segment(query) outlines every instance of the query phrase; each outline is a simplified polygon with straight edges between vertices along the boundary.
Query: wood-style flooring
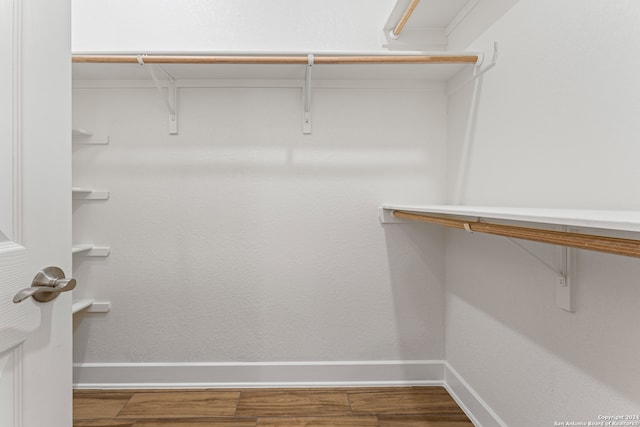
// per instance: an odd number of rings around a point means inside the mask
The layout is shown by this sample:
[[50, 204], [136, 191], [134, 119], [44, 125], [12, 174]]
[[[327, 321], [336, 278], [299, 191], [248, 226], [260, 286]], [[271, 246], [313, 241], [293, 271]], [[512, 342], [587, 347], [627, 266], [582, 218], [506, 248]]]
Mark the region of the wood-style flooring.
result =
[[390, 388], [287, 389], [266, 389], [142, 390], [109, 391], [105, 390], [78, 390], [74, 392], [74, 427], [292, 427], [474, 427], [470, 421], [443, 387], [394, 387]]

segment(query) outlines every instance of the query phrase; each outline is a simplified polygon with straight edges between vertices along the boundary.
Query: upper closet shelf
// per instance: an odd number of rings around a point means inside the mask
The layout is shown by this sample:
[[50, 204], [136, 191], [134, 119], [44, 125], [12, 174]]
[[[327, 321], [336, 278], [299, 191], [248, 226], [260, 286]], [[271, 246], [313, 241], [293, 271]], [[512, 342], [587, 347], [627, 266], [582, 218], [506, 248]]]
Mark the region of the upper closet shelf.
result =
[[428, 80], [447, 80], [468, 64], [478, 64], [482, 54], [466, 52], [403, 52], [382, 53], [381, 52], [366, 54], [254, 54], [186, 55], [73, 55], [74, 69], [74, 80], [145, 80], [149, 78], [148, 72], [137, 65], [148, 64], [161, 65], [163, 70], [176, 80], [210, 79], [303, 79], [305, 67], [298, 67], [308, 65], [311, 58], [314, 69], [314, 80], [403, 79]]

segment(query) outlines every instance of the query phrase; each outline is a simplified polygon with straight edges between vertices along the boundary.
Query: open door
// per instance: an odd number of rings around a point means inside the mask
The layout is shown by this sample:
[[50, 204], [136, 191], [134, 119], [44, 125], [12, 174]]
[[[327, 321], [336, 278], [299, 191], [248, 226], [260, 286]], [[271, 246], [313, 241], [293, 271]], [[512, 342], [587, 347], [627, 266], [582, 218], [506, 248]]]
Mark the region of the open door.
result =
[[[67, 274], [71, 274], [71, 73], [70, 50], [70, 0], [0, 0], [0, 168], [0, 426], [27, 427], [68, 427], [72, 425], [71, 335], [72, 331], [71, 292], [56, 292], [71, 290], [75, 281], [54, 278], [56, 270], [48, 270], [48, 276], [40, 276], [42, 290], [31, 287], [34, 278], [40, 270], [52, 266], [58, 267]], [[35, 297], [46, 301], [56, 295], [50, 302], [36, 302]]]

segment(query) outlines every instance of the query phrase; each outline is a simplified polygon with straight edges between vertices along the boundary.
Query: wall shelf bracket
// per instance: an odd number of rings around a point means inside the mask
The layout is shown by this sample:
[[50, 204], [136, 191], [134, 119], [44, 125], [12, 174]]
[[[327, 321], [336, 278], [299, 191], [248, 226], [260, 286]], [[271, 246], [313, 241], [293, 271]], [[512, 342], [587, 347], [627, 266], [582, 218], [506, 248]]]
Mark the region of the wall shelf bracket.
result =
[[459, 84], [452, 89], [447, 90], [447, 95], [451, 95], [457, 92], [464, 87], [469, 83], [478, 79], [487, 72], [491, 69], [497, 65], [498, 55], [498, 43], [494, 40], [493, 47], [493, 51], [490, 63], [485, 65], [484, 64], [487, 56], [483, 53], [479, 53], [477, 61], [473, 69], [473, 73], [470, 77]]
[[548, 270], [555, 275], [555, 283], [556, 305], [563, 310], [570, 312], [575, 312], [572, 296], [572, 283], [575, 276], [576, 256], [576, 252], [575, 248], [559, 246], [557, 249], [559, 256], [559, 268], [553, 265], [540, 257], [517, 240], [512, 238], [506, 238], [514, 245], [535, 259]]
[[[153, 81], [161, 96], [165, 102], [169, 113], [169, 117], [168, 128], [169, 134], [178, 134], [177, 103], [177, 88], [175, 78], [161, 67], [157, 65], [145, 64], [143, 55], [138, 55], [137, 60], [140, 65], [145, 67]], [[163, 91], [163, 86], [157, 76], [155, 67], [158, 67], [167, 77], [168, 82], [167, 87], [167, 92], [166, 97]]]
[[479, 57], [474, 69], [473, 78], [478, 78], [479, 77], [491, 69], [497, 64], [498, 54], [498, 43], [494, 40], [493, 47], [493, 51], [492, 55], [491, 62], [483, 67], [485, 56], [484, 54], [479, 55]]
[[556, 305], [563, 310], [570, 312], [574, 312], [576, 311], [574, 303], [573, 293], [576, 275], [577, 257], [577, 249], [570, 247], [559, 247], [562, 269], [565, 280], [559, 279], [556, 284]]
[[303, 130], [303, 134], [311, 134], [311, 81], [312, 69], [314, 62], [314, 54], [309, 54], [307, 58], [307, 62], [305, 76], [305, 82], [303, 90], [303, 121], [302, 126]]

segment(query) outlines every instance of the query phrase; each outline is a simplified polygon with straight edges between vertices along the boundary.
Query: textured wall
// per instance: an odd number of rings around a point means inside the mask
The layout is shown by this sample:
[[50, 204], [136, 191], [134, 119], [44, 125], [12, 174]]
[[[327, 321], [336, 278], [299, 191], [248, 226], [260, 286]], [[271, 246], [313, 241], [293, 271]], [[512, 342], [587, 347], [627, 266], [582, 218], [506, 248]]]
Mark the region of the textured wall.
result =
[[76, 295], [112, 301], [111, 313], [77, 318], [75, 337], [75, 362], [316, 361], [442, 359], [444, 346], [443, 240], [441, 230], [419, 226], [382, 228], [376, 212], [380, 204], [410, 200], [423, 203], [444, 201], [446, 111], [443, 85], [428, 89], [313, 89], [313, 135], [301, 135], [301, 89], [281, 88], [201, 88], [179, 90], [180, 135], [166, 134], [167, 112], [155, 89], [75, 89], [74, 94], [74, 125], [112, 138], [107, 146], [77, 145], [74, 150], [74, 185], [110, 190], [109, 201], [74, 202], [74, 241], [109, 244], [113, 253], [106, 259], [75, 256], [75, 272], [80, 284]]
[[[521, 0], [471, 46], [485, 46], [497, 39], [501, 50], [498, 65], [484, 76], [463, 202], [467, 204], [606, 209], [639, 209], [640, 199], [632, 184], [640, 180], [636, 160], [639, 156], [637, 114], [640, 109], [640, 92], [635, 71], [640, 65], [639, 58], [627, 55], [640, 36], [637, 23], [640, 18], [640, 7], [634, 2], [569, 1], [563, 2]], [[562, 311], [554, 306], [554, 276], [539, 263], [501, 238], [451, 232], [447, 233], [446, 359], [510, 426], [528, 427], [552, 425], [554, 421], [597, 421], [598, 415], [638, 413], [640, 402], [637, 326], [637, 303], [640, 299], [640, 260], [597, 253], [579, 252], [574, 315]], [[471, 86], [453, 95], [449, 104], [449, 193], [453, 195], [471, 95]], [[526, 244], [542, 257], [553, 261], [554, 250], [551, 246]]]
[[378, 36], [395, 4], [395, 0], [324, 0], [320, 1], [278, 0], [236, 0], [228, 1], [194, 0], [179, 2], [168, 0], [113, 0], [106, 2], [99, 0], [73, 1], [74, 30], [72, 47], [74, 52], [166, 52], [239, 51], [380, 50]]

